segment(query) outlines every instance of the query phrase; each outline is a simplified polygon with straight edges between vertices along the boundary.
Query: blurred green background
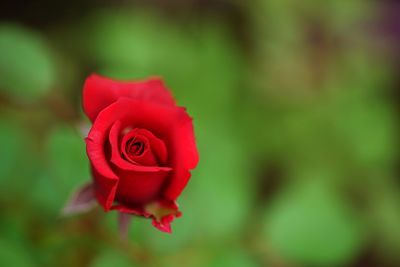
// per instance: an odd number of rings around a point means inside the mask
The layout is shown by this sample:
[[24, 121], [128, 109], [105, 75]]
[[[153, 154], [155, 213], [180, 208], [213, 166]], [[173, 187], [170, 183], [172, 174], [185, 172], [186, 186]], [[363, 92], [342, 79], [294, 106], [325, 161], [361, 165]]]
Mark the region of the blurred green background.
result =
[[[400, 191], [398, 145], [398, 128], [400, 73], [400, 6], [397, 1], [337, 0], [322, 1], [270, 0], [237, 1], [233, 0], [108, 1], [102, 0], [66, 1], [18, 1], [1, 1], [0, 13], [0, 266], [70, 266], [111, 267], [134, 266], [164, 267], [181, 266], [206, 267], [379, 266], [400, 266]], [[72, 190], [90, 178], [84, 142], [79, 130], [88, 122], [81, 111], [81, 92], [84, 79], [92, 72], [123, 79], [145, 78], [154, 75], [162, 76], [180, 104], [193, 116], [201, 160], [179, 202], [184, 216], [174, 222], [172, 236], [153, 229], [149, 220], [136, 218], [130, 227], [129, 242], [119, 241], [115, 212], [105, 213], [99, 208], [89, 213], [69, 218], [60, 218], [60, 211]]]

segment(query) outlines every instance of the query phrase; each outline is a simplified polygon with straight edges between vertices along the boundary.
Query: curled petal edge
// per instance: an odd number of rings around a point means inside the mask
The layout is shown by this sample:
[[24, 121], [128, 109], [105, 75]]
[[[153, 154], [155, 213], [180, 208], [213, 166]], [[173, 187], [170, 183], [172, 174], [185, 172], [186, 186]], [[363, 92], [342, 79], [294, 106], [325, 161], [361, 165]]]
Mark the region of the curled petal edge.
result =
[[146, 205], [144, 208], [132, 208], [119, 204], [112, 206], [110, 210], [116, 210], [121, 213], [134, 215], [152, 219], [152, 225], [160, 231], [168, 233], [172, 233], [171, 224], [175, 218], [178, 218], [182, 216], [182, 213], [179, 211], [178, 206], [175, 202], [165, 201], [156, 201]]

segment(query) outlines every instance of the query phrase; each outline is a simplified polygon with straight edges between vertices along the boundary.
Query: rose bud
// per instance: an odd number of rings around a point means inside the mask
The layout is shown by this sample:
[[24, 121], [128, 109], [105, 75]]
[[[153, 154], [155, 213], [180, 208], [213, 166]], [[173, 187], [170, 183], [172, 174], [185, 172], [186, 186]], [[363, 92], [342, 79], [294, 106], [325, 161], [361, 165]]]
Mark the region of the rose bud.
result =
[[83, 90], [83, 110], [93, 124], [86, 139], [86, 149], [92, 172], [92, 183], [83, 187], [80, 191], [76, 192], [63, 212], [70, 213], [74, 210], [84, 210], [94, 198], [106, 211], [117, 210], [120, 214], [120, 231], [126, 233], [130, 215], [141, 216], [152, 219], [152, 224], [161, 231], [171, 232], [170, 224], [174, 218], [181, 215], [176, 201], [190, 179], [190, 170], [196, 167], [199, 158], [195, 142], [192, 120], [184, 108], [177, 106], [169, 91], [160, 79], [154, 78], [142, 81], [118, 81], [92, 74], [85, 82]]

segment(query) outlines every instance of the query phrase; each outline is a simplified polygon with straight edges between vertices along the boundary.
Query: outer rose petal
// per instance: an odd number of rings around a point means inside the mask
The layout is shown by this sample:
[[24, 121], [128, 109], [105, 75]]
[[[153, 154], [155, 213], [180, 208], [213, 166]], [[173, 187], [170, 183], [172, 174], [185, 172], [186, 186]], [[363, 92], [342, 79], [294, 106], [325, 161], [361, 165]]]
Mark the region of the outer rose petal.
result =
[[192, 120], [187, 114], [186, 112], [181, 112], [179, 117], [178, 126], [175, 132], [173, 149], [174, 153], [174, 157], [172, 165], [174, 172], [171, 178], [169, 183], [166, 188], [164, 194], [165, 198], [169, 200], [175, 200], [179, 196], [189, 180], [191, 175], [189, 170], [195, 168], [199, 161], [199, 157], [195, 141]]
[[98, 201], [105, 211], [108, 211], [112, 205], [113, 202], [115, 197], [118, 181], [118, 177], [115, 176], [111, 177], [105, 176], [99, 173], [92, 164], [92, 169], [91, 167], [94, 184], [95, 194], [95, 195]]
[[92, 169], [92, 174], [94, 181], [95, 195], [99, 202], [105, 210], [109, 210], [113, 202], [115, 195], [118, 182], [118, 178], [115, 174], [110, 168], [107, 161], [103, 145], [105, 141], [104, 137], [104, 133], [93, 131], [93, 127], [88, 136], [85, 140], [87, 145], [86, 150], [91, 163]]
[[174, 99], [160, 78], [153, 78], [142, 81], [118, 81], [93, 74], [87, 78], [84, 85], [83, 94], [83, 108], [85, 113], [89, 118], [93, 122], [101, 111], [121, 97], [126, 97], [138, 100], [142, 100], [147, 102], [151, 102], [168, 105], [175, 106]]

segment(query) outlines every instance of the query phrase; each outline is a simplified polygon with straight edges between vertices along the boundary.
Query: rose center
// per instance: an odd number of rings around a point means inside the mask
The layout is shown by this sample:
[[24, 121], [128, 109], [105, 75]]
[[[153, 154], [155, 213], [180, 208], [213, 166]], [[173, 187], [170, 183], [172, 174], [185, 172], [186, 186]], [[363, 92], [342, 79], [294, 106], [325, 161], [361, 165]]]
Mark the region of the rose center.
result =
[[135, 137], [134, 137], [128, 141], [126, 145], [126, 150], [128, 155], [133, 156], [141, 156], [145, 150], [145, 143], [141, 140], [140, 140]]
[[150, 166], [155, 166], [158, 164], [157, 160], [156, 155], [153, 154], [153, 149], [155, 146], [157, 150], [157, 145], [153, 146], [154, 142], [151, 135], [145, 130], [136, 128], [130, 130], [126, 133], [122, 132], [123, 134], [120, 146], [120, 152], [122, 157], [126, 160], [133, 164], [137, 165]]

